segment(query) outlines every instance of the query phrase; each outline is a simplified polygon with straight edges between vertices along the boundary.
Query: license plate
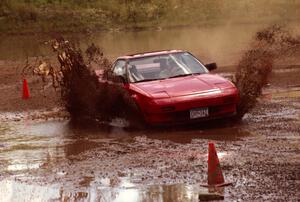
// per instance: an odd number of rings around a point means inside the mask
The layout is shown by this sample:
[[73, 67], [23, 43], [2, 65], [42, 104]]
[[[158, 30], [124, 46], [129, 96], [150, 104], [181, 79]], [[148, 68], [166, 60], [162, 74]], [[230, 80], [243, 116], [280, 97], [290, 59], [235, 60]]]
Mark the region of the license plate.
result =
[[208, 108], [199, 108], [195, 109], [191, 109], [190, 112], [190, 119], [194, 119], [199, 118], [207, 117], [209, 116], [209, 112]]

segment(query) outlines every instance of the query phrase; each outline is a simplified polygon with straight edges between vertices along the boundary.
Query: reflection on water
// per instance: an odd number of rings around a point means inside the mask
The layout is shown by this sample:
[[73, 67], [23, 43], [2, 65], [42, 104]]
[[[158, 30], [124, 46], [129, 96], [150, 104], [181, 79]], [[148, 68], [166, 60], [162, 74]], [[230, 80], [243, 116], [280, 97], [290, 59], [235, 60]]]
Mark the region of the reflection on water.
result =
[[26, 201], [46, 201], [50, 199], [60, 198], [59, 197], [59, 191], [58, 191], [52, 187], [37, 186], [33, 185], [29, 185], [18, 183], [14, 181], [5, 181], [5, 180], [0, 182], [0, 190], [1, 200], [6, 202], [11, 201], [21, 201], [19, 200]]
[[25, 170], [34, 169], [38, 169], [40, 166], [40, 164], [22, 164], [14, 163], [16, 164], [12, 164], [7, 167], [7, 170], [10, 171], [18, 171]]
[[145, 135], [149, 138], [163, 140], [170, 140], [174, 142], [181, 143], [190, 143], [193, 139], [197, 139], [202, 138], [200, 139], [217, 140], [225, 140], [232, 141], [241, 139], [242, 137], [249, 136], [252, 134], [238, 125], [234, 126], [227, 126], [221, 123], [213, 123], [215, 124], [211, 124], [216, 128], [209, 128], [209, 125], [206, 125], [206, 128], [201, 127], [201, 130], [197, 127], [187, 128], [187, 127], [171, 129], [161, 130], [154, 132], [152, 131], [143, 135]]
[[[21, 176], [31, 182], [32, 178], [31, 172], [38, 172], [42, 169], [48, 169], [49, 165], [53, 165], [62, 160], [76, 160], [76, 156], [80, 153], [96, 147], [101, 147], [102, 143], [130, 142], [135, 136], [147, 136], [148, 138], [155, 139], [167, 140], [179, 143], [189, 143], [194, 139], [206, 139], [233, 140], [249, 134], [246, 130], [245, 132], [240, 125], [231, 126], [218, 122], [205, 129], [197, 126], [192, 127], [190, 126], [171, 128], [159, 128], [151, 130], [134, 131], [120, 127], [104, 125], [96, 125], [79, 127], [67, 121], [53, 121], [49, 122], [29, 122], [9, 123], [8, 125], [0, 124], [0, 141], [2, 146], [0, 148], [0, 173], [3, 173], [2, 180], [6, 172], [14, 175], [12, 176]], [[120, 177], [118, 182], [113, 182], [111, 178], [107, 179], [99, 179], [95, 174], [80, 173], [80, 176], [76, 176], [78, 182], [76, 186], [71, 182], [66, 185], [51, 183], [47, 186], [31, 185], [20, 183], [9, 178], [5, 180], [0, 181], [0, 195], [5, 196], [4, 201], [17, 201], [21, 199], [25, 201], [67, 201], [71, 200], [96, 201], [198, 201], [199, 187], [182, 185], [146, 186], [136, 185], [130, 182], [130, 177]], [[68, 175], [68, 171], [60, 170], [53, 170], [55, 176], [59, 178]], [[218, 154], [220, 158], [226, 158], [231, 155], [226, 152]]]
[[52, 121], [52, 122], [30, 123], [25, 124], [21, 123], [12, 123], [8, 126], [1, 125], [0, 142], [1, 142], [0, 153], [0, 161], [1, 162], [0, 170], [16, 171], [34, 169], [42, 167], [53, 161], [70, 158], [68, 156], [75, 156], [80, 153], [100, 146], [101, 143], [113, 141], [128, 141], [137, 136], [146, 136], [151, 139], [168, 140], [179, 143], [189, 143], [194, 139], [198, 138], [216, 140], [236, 140], [244, 136], [248, 136], [251, 134], [238, 125], [232, 126], [227, 126], [218, 122], [214, 124], [210, 127], [206, 125], [206, 129], [202, 129], [198, 127], [189, 127], [163, 128], [150, 130], [136, 131], [129, 131], [125, 128], [105, 125], [102, 126], [98, 125], [83, 127], [74, 126], [67, 121], [60, 122], [58, 121]]
[[30, 124], [31, 123], [22, 124], [10, 124], [10, 129], [3, 130], [0, 134], [0, 140], [2, 147], [0, 147], [0, 162], [4, 161], [8, 164], [7, 170], [23, 170], [39, 168], [44, 163], [54, 160], [66, 158], [71, 155], [75, 155], [92, 148], [97, 147], [97, 142], [94, 140], [109, 140], [110, 133], [100, 132], [98, 134], [93, 131], [76, 129], [70, 127], [68, 121], [62, 122], [57, 122], [38, 123]]
[[190, 201], [198, 201], [199, 194], [206, 194], [210, 192], [223, 194], [224, 189], [212, 190], [208, 190], [195, 185], [173, 184], [175, 185], [156, 185], [141, 187], [136, 187], [132, 184], [128, 183], [125, 178], [119, 187], [115, 188], [105, 188], [93, 186], [83, 190], [74, 190], [66, 189], [58, 185], [46, 186], [32, 185], [5, 180], [0, 182], [0, 194], [2, 197], [1, 201], [20, 201], [21, 198], [24, 201], [88, 201], [111, 202], [129, 202], [148, 201], [167, 202], [171, 201], [175, 202]]

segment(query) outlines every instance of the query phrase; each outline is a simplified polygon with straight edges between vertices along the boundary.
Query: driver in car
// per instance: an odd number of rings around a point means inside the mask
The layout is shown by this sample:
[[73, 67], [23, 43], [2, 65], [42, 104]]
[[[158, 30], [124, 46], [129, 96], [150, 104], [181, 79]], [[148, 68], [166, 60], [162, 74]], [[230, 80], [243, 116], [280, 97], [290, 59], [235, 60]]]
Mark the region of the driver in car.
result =
[[175, 76], [180, 74], [184, 74], [184, 72], [182, 68], [172, 59], [161, 59], [160, 62], [160, 70], [161, 70], [159, 74], [159, 78], [167, 78]]

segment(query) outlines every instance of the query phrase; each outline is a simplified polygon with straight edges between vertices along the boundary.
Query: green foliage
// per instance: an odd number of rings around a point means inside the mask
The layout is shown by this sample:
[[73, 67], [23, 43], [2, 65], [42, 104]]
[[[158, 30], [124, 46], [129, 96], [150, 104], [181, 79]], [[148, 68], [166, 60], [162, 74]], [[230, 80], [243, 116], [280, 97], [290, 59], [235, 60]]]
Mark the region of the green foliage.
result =
[[300, 2], [296, 1], [274, 0], [193, 0], [186, 1], [184, 0], [0, 0], [0, 31], [6, 31], [28, 29], [32, 29], [38, 31], [75, 31], [99, 29], [124, 28], [141, 28], [163, 26], [170, 26], [193, 25], [213, 24], [231, 21], [260, 21], [264, 19], [283, 20], [296, 19], [300, 18]]

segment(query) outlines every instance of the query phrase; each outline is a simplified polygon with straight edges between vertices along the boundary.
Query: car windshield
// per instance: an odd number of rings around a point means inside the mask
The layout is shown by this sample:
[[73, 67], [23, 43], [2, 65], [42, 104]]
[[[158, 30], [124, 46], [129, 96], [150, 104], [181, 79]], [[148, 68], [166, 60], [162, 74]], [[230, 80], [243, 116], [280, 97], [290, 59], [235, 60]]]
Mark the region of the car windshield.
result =
[[180, 52], [178, 53], [164, 54], [160, 55], [143, 57], [141, 58], [131, 59], [128, 64], [128, 74], [130, 82], [139, 82], [157, 80], [173, 78], [178, 77], [182, 77], [194, 74], [201, 74], [209, 72], [194, 56], [187, 52]]

